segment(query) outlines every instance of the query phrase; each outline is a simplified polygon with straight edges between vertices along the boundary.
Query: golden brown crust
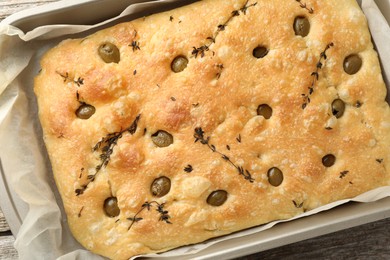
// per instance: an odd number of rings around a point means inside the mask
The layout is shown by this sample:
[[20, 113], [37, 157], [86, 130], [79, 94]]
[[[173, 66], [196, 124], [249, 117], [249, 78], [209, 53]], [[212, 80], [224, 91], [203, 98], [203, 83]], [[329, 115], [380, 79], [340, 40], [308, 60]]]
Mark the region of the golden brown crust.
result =
[[[382, 79], [377, 55], [373, 49], [365, 18], [354, 0], [306, 1], [306, 9], [297, 1], [204, 0], [191, 5], [102, 30], [84, 39], [66, 40], [48, 52], [41, 61], [42, 71], [36, 78], [35, 85], [44, 137], [58, 188], [61, 194], [71, 230], [78, 241], [93, 252], [115, 259], [125, 259], [133, 255], [166, 250], [275, 220], [288, 218], [333, 201], [352, 197], [379, 186], [390, 185], [390, 109], [385, 100], [386, 90]], [[105, 63], [98, 54], [98, 48], [105, 41], [119, 46], [120, 63]], [[150, 187], [153, 181], [162, 175], [171, 179], [171, 191], [158, 199], [151, 194]], [[349, 76], [343, 69], [344, 58], [355, 53], [362, 58], [363, 64], [358, 73]], [[297, 16], [307, 17], [311, 26], [309, 36], [303, 37], [294, 35], [293, 24]], [[174, 136], [173, 144], [164, 148], [156, 147], [151, 136], [159, 130], [163, 130]], [[210, 193], [221, 189], [228, 192], [227, 202], [220, 206], [209, 206], [206, 201]], [[117, 197], [120, 210], [120, 216], [109, 218], [102, 207], [108, 197]], [[75, 111], [84, 102], [97, 108], [95, 114], [86, 121], [76, 117]], [[283, 172], [283, 183], [275, 188], [268, 182], [267, 171], [275, 166]], [[186, 56], [190, 62], [183, 72], [175, 73], [171, 71], [171, 62], [178, 55]], [[339, 97], [346, 103], [345, 113], [340, 119], [332, 115], [331, 103]], [[268, 104], [274, 111], [268, 120], [256, 113], [259, 104]], [[265, 58], [255, 59], [251, 52], [260, 44], [269, 50]], [[328, 154], [336, 155], [336, 163], [326, 168], [321, 159]], [[104, 150], [107, 143], [111, 154]], [[130, 218], [141, 217], [135, 223]]]

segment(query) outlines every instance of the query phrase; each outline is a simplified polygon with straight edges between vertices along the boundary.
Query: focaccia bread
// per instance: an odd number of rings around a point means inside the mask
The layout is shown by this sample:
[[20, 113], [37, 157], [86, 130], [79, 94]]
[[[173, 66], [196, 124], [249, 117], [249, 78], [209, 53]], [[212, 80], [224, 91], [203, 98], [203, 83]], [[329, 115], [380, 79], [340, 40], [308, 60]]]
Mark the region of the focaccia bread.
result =
[[41, 62], [42, 69], [34, 81], [44, 138], [57, 185], [67, 214], [67, 220], [75, 238], [90, 251], [115, 259], [125, 259], [138, 254], [164, 251], [279, 219], [287, 219], [330, 202], [352, 197], [372, 189], [390, 184], [390, 109], [385, 100], [386, 92], [377, 55], [373, 48], [365, 17], [355, 0], [298, 1], [294, 0], [204, 0], [193, 4], [108, 28], [82, 39], [65, 40], [45, 54]]

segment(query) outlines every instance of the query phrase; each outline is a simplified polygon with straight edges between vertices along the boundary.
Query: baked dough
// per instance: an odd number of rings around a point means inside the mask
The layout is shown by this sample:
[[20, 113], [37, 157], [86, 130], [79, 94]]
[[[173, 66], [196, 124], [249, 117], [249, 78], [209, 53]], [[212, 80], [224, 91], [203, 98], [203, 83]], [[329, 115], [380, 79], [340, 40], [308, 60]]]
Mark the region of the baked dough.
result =
[[62, 197], [69, 225], [75, 238], [92, 252], [114, 259], [125, 259], [138, 254], [161, 252], [184, 245], [195, 243], [274, 220], [287, 219], [306, 211], [337, 200], [353, 197], [364, 192], [390, 183], [390, 109], [385, 100], [386, 92], [377, 55], [373, 48], [365, 17], [355, 0], [300, 1], [290, 0], [204, 0], [187, 6], [104, 29], [83, 39], [65, 40], [45, 54], [41, 62], [42, 70], [34, 81], [44, 138], [58, 189]]

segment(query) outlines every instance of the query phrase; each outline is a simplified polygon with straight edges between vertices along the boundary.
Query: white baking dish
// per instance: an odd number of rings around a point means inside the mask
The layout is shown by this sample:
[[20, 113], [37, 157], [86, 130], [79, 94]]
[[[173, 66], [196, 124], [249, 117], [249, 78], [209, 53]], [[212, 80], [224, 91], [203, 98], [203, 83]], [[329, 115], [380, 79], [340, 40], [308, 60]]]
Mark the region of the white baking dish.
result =
[[[306, 239], [351, 227], [390, 217], [390, 197], [375, 202], [365, 203], [348, 203], [328, 211], [292, 221], [278, 224], [270, 229], [259, 233], [232, 239], [211, 245], [206, 249], [196, 254], [185, 257], [181, 256], [180, 259], [193, 258], [202, 259], [231, 258], [246, 255]], [[102, 0], [65, 0], [17, 13], [5, 19], [1, 24], [9, 24], [17, 27], [26, 33], [39, 26], [53, 24], [94, 24], [99, 23], [117, 15], [128, 5], [140, 1], [134, 0], [122, 0], [118, 1]], [[0, 165], [0, 192], [1, 196], [0, 205], [13, 233], [18, 234], [20, 226], [28, 211], [28, 207], [16, 194], [9, 184], [9, 173], [5, 172], [7, 168]], [[386, 18], [390, 22], [390, 0], [377, 0], [379, 7]], [[194, 0], [182, 0], [183, 5]], [[388, 80], [390, 75], [385, 75]], [[142, 13], [137, 16], [146, 15]]]

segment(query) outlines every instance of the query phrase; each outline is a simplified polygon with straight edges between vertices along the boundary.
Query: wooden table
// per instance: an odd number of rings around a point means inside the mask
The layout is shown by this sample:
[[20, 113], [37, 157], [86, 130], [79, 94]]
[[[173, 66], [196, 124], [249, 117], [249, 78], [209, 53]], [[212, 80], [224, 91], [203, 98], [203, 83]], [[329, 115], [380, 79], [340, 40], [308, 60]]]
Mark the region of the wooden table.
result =
[[[269, 250], [253, 255], [247, 256], [239, 259], [245, 260], [258, 259], [390, 259], [390, 218], [330, 234]], [[18, 255], [13, 246], [14, 238], [0, 208], [0, 260], [5, 259], [17, 259]], [[58, 1], [56, 0], [0, 0], [0, 21], [6, 17], [20, 10], [47, 3]]]

